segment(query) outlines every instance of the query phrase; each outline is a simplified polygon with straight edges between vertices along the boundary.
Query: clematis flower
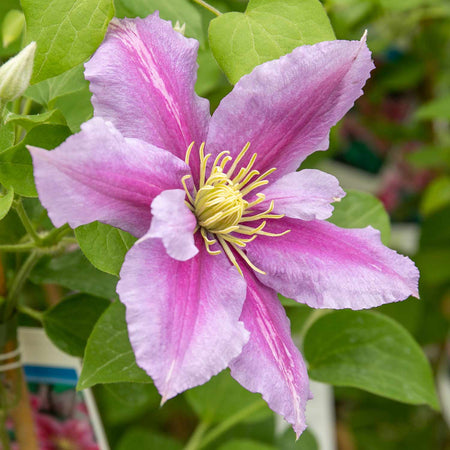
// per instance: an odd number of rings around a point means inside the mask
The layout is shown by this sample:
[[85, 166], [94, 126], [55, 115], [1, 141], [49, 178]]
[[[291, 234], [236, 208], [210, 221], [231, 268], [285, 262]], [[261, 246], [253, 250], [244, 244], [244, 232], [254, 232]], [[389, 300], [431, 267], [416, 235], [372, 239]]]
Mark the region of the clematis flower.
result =
[[327, 149], [329, 130], [348, 111], [359, 96], [373, 66], [365, 41], [333, 41], [300, 47], [277, 60], [264, 63], [242, 78], [210, 117], [208, 101], [195, 95], [197, 42], [173, 30], [171, 25], [154, 14], [144, 19], [113, 20], [104, 41], [86, 66], [85, 74], [93, 94], [94, 118], [83, 125], [82, 130], [51, 152], [32, 147], [36, 183], [40, 198], [54, 224], [75, 227], [97, 220], [129, 232], [140, 238], [126, 255], [116, 292], [125, 305], [129, 336], [138, 364], [152, 377], [164, 401], [230, 367], [232, 376], [250, 391], [260, 393], [272, 409], [286, 418], [298, 435], [305, 429], [305, 404], [310, 395], [307, 372], [303, 358], [291, 339], [289, 322], [276, 292], [316, 308], [369, 308], [417, 294], [418, 272], [411, 261], [382, 245], [379, 232], [370, 227], [363, 229], [341, 229], [324, 220], [332, 214], [332, 203], [345, 195], [334, 176], [315, 170], [294, 171], [311, 152]]

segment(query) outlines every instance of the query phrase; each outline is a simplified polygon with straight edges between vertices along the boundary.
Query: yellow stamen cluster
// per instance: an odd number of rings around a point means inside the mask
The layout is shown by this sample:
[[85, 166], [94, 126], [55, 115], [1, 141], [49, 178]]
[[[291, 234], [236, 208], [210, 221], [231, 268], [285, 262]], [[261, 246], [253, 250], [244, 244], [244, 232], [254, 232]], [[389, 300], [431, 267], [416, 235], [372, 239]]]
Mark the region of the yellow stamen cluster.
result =
[[[234, 249], [251, 268], [260, 273], [265, 274], [262, 270], [253, 265], [242, 249], [259, 235], [272, 236], [282, 236], [291, 230], [278, 234], [265, 232], [266, 219], [280, 219], [283, 215], [271, 214], [274, 207], [273, 200], [265, 211], [257, 214], [251, 209], [265, 200], [265, 195], [257, 192], [255, 201], [249, 202], [243, 197], [268, 183], [267, 176], [277, 169], [272, 168], [261, 175], [258, 170], [252, 170], [257, 157], [256, 153], [252, 155], [248, 164], [237, 171], [238, 166], [250, 147], [250, 143], [246, 144], [226, 172], [225, 167], [232, 159], [227, 151], [221, 152], [215, 159], [207, 178], [207, 162], [211, 158], [211, 154], [204, 154], [204, 142], [199, 148], [200, 164], [200, 171], [198, 187], [193, 186], [191, 191], [185, 183], [192, 175], [186, 175], [181, 179], [187, 196], [186, 204], [196, 216], [198, 224], [195, 233], [199, 228], [207, 250], [213, 256], [221, 253], [220, 246], [242, 276], [242, 272], [230, 247]], [[187, 148], [185, 162], [189, 165], [190, 156], [194, 143]], [[244, 224], [255, 221], [262, 221], [256, 228]], [[219, 249], [214, 250], [210, 247], [219, 243]]]

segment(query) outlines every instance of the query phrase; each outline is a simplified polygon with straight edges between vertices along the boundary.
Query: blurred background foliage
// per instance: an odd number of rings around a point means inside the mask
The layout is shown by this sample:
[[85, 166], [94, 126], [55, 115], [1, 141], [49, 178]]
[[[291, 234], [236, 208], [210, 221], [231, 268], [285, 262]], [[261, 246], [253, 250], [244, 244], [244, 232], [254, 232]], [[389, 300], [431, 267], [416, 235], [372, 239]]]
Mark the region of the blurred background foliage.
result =
[[[376, 68], [355, 107], [332, 131], [329, 151], [311, 155], [304, 167], [317, 167], [337, 175], [345, 189], [359, 189], [372, 193], [384, 204], [392, 223], [390, 236], [386, 217], [376, 213], [385, 243], [413, 257], [421, 271], [420, 300], [412, 299], [381, 307], [380, 311], [401, 323], [423, 347], [440, 384], [450, 375], [448, 338], [450, 317], [450, 1], [443, 0], [322, 0], [338, 39], [360, 39], [366, 29]], [[112, 448], [118, 450], [179, 449], [192, 433], [200, 417], [218, 424], [249, 404], [256, 410], [238, 423], [206, 448], [227, 450], [300, 449], [308, 450], [318, 448], [312, 433], [306, 431], [296, 443], [290, 430], [274, 439], [274, 417], [257, 395], [248, 393], [224, 373], [205, 385], [177, 397], [160, 408], [160, 398], [152, 384], [116, 383], [93, 387]], [[432, 450], [450, 449], [449, 425], [443, 414], [428, 407], [401, 404], [357, 389], [336, 387], [335, 395], [338, 450]], [[96, 270], [78, 250], [56, 258], [42, 260], [33, 272], [25, 294], [37, 309], [45, 302], [55, 305], [67, 292], [76, 291], [87, 301], [99, 297], [94, 311], [90, 310], [89, 320], [75, 324], [78, 342], [71, 347], [71, 353], [81, 355], [93, 325], [115, 295], [116, 277]], [[208, 45], [208, 24], [215, 16], [188, 0], [115, 0], [116, 16], [121, 17], [144, 17], [158, 9], [163, 18], [187, 23], [186, 34], [200, 40], [197, 92], [210, 100], [212, 112], [232, 87], [214, 59]], [[39, 112], [43, 105], [63, 116], [31, 125], [27, 142], [39, 145], [40, 134], [51, 130], [57, 141], [47, 144], [51, 149], [92, 116], [89, 88], [83, 77], [83, 66], [79, 65], [59, 76], [34, 85], [25, 94], [33, 100], [31, 113]], [[12, 243], [24, 234], [15, 212], [11, 211], [0, 223], [0, 243]], [[300, 333], [311, 311], [305, 306], [295, 306], [285, 300], [294, 335]], [[37, 227], [50, 228], [50, 223], [37, 199], [25, 198], [23, 204]], [[210, 0], [211, 4], [222, 12], [246, 10], [246, 0]], [[18, 52], [21, 46], [20, 40], [12, 36], [0, 44], [0, 58], [4, 60]], [[11, 9], [21, 10], [19, 0], [0, 0], [0, 23]], [[11, 270], [20, 263], [17, 255], [9, 255], [6, 268]], [[337, 222], [347, 206], [344, 200], [333, 218]], [[62, 307], [47, 318], [48, 322], [56, 315], [65, 315]], [[347, 226], [365, 226], [364, 217], [360, 217], [361, 223]], [[1, 183], [9, 175], [0, 171]], [[32, 320], [24, 316], [21, 322], [32, 324]], [[20, 158], [19, 148], [13, 157]]]

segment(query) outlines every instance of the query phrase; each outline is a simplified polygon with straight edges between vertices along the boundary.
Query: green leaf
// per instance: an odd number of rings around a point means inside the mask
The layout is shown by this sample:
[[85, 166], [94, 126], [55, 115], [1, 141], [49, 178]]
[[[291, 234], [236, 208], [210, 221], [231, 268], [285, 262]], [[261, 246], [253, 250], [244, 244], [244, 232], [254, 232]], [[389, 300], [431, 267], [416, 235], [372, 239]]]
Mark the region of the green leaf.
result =
[[191, 0], [115, 0], [116, 12], [116, 16], [120, 18], [127, 17], [139, 17], [144, 18], [158, 10], [161, 18], [167, 20], [171, 20], [174, 26], [177, 20], [182, 25], [185, 22], [186, 26], [185, 36], [196, 38], [203, 45], [205, 41], [205, 37], [203, 32], [201, 15], [198, 9], [193, 5]]
[[34, 269], [31, 273], [30, 278], [35, 284], [50, 283], [58, 284], [72, 290], [89, 294], [94, 296], [108, 299], [117, 298], [115, 291], [115, 287], [117, 283], [117, 278], [113, 276], [99, 271], [90, 264], [80, 251], [75, 251], [61, 256], [42, 260]]
[[377, 229], [381, 232], [381, 238], [384, 244], [388, 244], [390, 237], [390, 222], [389, 217], [381, 201], [369, 193], [352, 190], [348, 190], [346, 196], [339, 202], [333, 203], [334, 209], [333, 214], [329, 221], [343, 228], [363, 228], [369, 225]]
[[412, 153], [406, 155], [407, 161], [419, 168], [440, 169], [444, 166], [450, 167], [450, 147], [440, 146], [435, 146], [431, 145], [429, 146], [424, 146], [419, 150]]
[[146, 413], [152, 410], [156, 412], [160, 407], [161, 397], [153, 384], [147, 383], [111, 383], [97, 386], [96, 395], [99, 403], [99, 407], [102, 412], [102, 417], [109, 426], [115, 426], [127, 423], [136, 423], [136, 419]]
[[312, 432], [308, 429], [303, 432], [297, 441], [294, 431], [290, 428], [288, 428], [285, 433], [276, 439], [277, 449], [282, 450], [319, 450], [317, 442]]
[[230, 376], [229, 371], [224, 371], [212, 378], [208, 383], [187, 391], [185, 395], [188, 402], [200, 418], [209, 423], [222, 421], [245, 408], [254, 405], [256, 412], [242, 420], [246, 422], [252, 422], [261, 420], [271, 414], [270, 410], [265, 404], [260, 395], [252, 393], [246, 390]]
[[9, 213], [0, 221], [0, 244], [5, 244], [9, 245], [18, 243], [25, 233], [26, 233], [22, 223], [18, 217], [16, 212], [14, 209], [10, 209]]
[[296, 47], [307, 44], [312, 44], [322, 41], [335, 39], [334, 33], [324, 9], [319, 0], [250, 0], [245, 13], [232, 12], [224, 14], [211, 21], [209, 28], [209, 40], [211, 49], [216, 60], [233, 85], [244, 75], [251, 72], [254, 67], [264, 62], [275, 59], [290, 52]]
[[15, 133], [13, 124], [6, 124], [0, 126], [0, 153], [8, 149], [14, 145]]
[[25, 93], [26, 96], [43, 105], [49, 105], [54, 100], [62, 96], [73, 93], [88, 87], [89, 85], [88, 81], [84, 79], [84, 64], [79, 64], [73, 68], [57, 76], [48, 79], [29, 87]]
[[23, 115], [11, 113], [7, 115], [6, 122], [7, 124], [10, 123], [18, 125], [28, 131], [38, 125], [51, 124], [62, 125], [66, 125], [66, 122], [61, 112], [57, 110], [52, 110], [40, 114], [32, 115]]
[[137, 382], [146, 383], [152, 382], [151, 378], [142, 369], [138, 367], [135, 361], [135, 357], [129, 341], [125, 316], [125, 307], [118, 300], [105, 311], [96, 324], [89, 339], [86, 347], [82, 371], [78, 383], [77, 389], [84, 389], [99, 383]]
[[14, 189], [10, 187], [4, 195], [0, 196], [0, 220], [1, 220], [7, 215], [11, 208], [14, 198]]
[[59, 109], [63, 113], [69, 127], [73, 134], [74, 133], [79, 132], [82, 124], [88, 120], [93, 116], [93, 107], [91, 103], [91, 97], [92, 95], [87, 86], [85, 88], [57, 98], [54, 102], [54, 106]]
[[27, 197], [37, 197], [37, 194], [34, 182], [32, 161], [26, 145], [31, 145], [46, 149], [51, 149], [57, 146], [61, 143], [71, 134], [66, 125], [40, 124], [31, 129], [20, 143], [12, 147], [0, 154], [0, 182], [5, 186], [12, 186], [17, 194]]
[[421, 228], [419, 251], [415, 258], [416, 263], [420, 271], [422, 281], [433, 284], [447, 283], [450, 278], [450, 265], [448, 262], [450, 259], [450, 228], [448, 225], [450, 222], [450, 204], [427, 216]]
[[424, 216], [427, 216], [450, 204], [450, 176], [445, 176], [445, 175], [435, 179], [429, 184], [422, 197], [420, 208], [421, 211]]
[[435, 409], [439, 409], [430, 366], [420, 347], [406, 330], [392, 319], [375, 312], [338, 311], [326, 315], [316, 321], [307, 332], [304, 342], [304, 354], [309, 364], [309, 375], [316, 380], [338, 386], [356, 387], [384, 397], [410, 404], [428, 404]]
[[123, 436], [117, 445], [116, 450], [170, 450], [181, 450], [183, 447], [181, 443], [168, 436], [166, 436], [151, 430], [138, 428], [130, 428]]
[[37, 48], [32, 84], [62, 73], [87, 59], [96, 49], [103, 39], [109, 22], [114, 14], [113, 0], [22, 0], [22, 7], [25, 15], [27, 27], [27, 41], [37, 41]]
[[0, 182], [5, 186], [12, 187], [18, 195], [28, 197], [38, 197], [34, 182], [32, 163], [30, 154], [23, 146], [19, 145], [8, 150], [0, 154]]
[[125, 255], [137, 239], [128, 233], [108, 225], [98, 222], [94, 222], [90, 224], [81, 226], [75, 230], [75, 234], [81, 249], [90, 262], [98, 269], [114, 275], [119, 275], [120, 269], [122, 265]]
[[443, 119], [450, 120], [450, 93], [441, 97], [431, 101], [423, 105], [417, 110], [415, 115], [416, 119], [423, 120]]
[[9, 111], [5, 108], [0, 105], [0, 153], [10, 148], [14, 145], [15, 137], [15, 130], [13, 124], [6, 124], [4, 123], [9, 113]]
[[110, 301], [105, 299], [88, 296], [84, 294], [78, 294], [69, 297], [45, 312], [43, 318], [43, 325], [47, 335], [53, 342], [58, 347], [63, 351], [74, 356], [83, 357], [85, 346], [95, 324], [106, 308], [110, 305]]
[[197, 60], [198, 65], [197, 80], [195, 86], [196, 93], [201, 96], [206, 96], [215, 89], [222, 84], [228, 84], [222, 72], [209, 49], [202, 50], [199, 50]]
[[227, 442], [219, 447], [218, 446], [218, 450], [276, 450], [276, 447], [269, 445], [260, 442], [247, 439], [235, 439]]

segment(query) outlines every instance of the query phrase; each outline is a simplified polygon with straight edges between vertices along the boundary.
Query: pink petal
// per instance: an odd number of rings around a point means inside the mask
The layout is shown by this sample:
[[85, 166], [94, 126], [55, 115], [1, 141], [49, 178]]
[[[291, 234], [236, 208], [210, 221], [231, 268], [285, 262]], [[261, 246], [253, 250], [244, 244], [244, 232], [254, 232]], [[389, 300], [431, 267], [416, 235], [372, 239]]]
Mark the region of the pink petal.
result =
[[258, 66], [248, 75], [242, 77], [228, 96], [224, 98], [212, 117], [207, 140], [207, 152], [215, 155], [224, 150], [231, 150], [231, 156], [236, 156], [248, 141], [252, 144], [245, 161], [255, 152], [259, 155], [254, 166], [262, 172], [276, 166], [277, 171], [271, 176], [272, 180], [297, 169], [302, 161], [313, 152], [327, 149], [329, 131], [353, 105], [355, 101], [362, 93], [362, 88], [373, 66], [370, 53], [364, 39], [360, 41], [337, 41], [323, 42], [310, 46], [301, 46], [289, 54], [274, 61], [270, 61]]
[[247, 389], [252, 392], [260, 392], [272, 410], [282, 415], [293, 427], [298, 437], [306, 427], [305, 418], [305, 410], [306, 402], [310, 396], [308, 376], [305, 364], [299, 351], [293, 342], [290, 333], [290, 324], [284, 310], [277, 297], [275, 291], [262, 285], [250, 270], [242, 263], [245, 278], [247, 282], [247, 295], [241, 317], [246, 329], [250, 331], [250, 340], [244, 347], [241, 354], [230, 363], [231, 373], [233, 377]]
[[379, 231], [369, 227], [362, 229], [343, 229], [324, 221], [304, 221], [292, 219], [271, 220], [265, 230], [275, 232], [280, 232], [290, 228], [290, 233], [280, 237], [259, 236], [252, 242], [247, 245], [247, 253], [252, 262], [267, 274], [258, 276], [261, 282], [288, 297], [316, 308], [343, 308], [362, 309], [402, 300], [411, 295], [418, 297], [418, 284], [419, 272], [411, 260], [386, 247], [381, 243]]
[[67, 222], [72, 228], [97, 220], [121, 228], [139, 237], [149, 229], [151, 219], [150, 206], [155, 196], [164, 190], [181, 187], [181, 177], [190, 172], [185, 163], [169, 153], [137, 139], [125, 139], [110, 122], [106, 122], [99, 118], [95, 118], [82, 125], [82, 131], [70, 137], [55, 150], [49, 151], [33, 147], [29, 148], [33, 161], [36, 186], [41, 200], [55, 226], [60, 226]]
[[288, 174], [270, 184], [261, 192], [266, 196], [266, 201], [260, 204], [258, 207], [265, 210], [273, 199], [275, 207], [274, 212], [287, 215], [289, 217], [305, 220], [324, 219], [330, 217], [334, 208], [331, 203], [336, 201], [345, 196], [345, 192], [340, 188], [338, 180], [334, 176], [318, 170], [310, 169], [305, 169], [301, 171]]
[[205, 382], [228, 366], [229, 361], [239, 354], [248, 339], [248, 333], [239, 319], [245, 297], [246, 284], [244, 280], [223, 254], [212, 256], [207, 253], [201, 240], [197, 234], [196, 243], [199, 253], [188, 261], [180, 262], [170, 257], [159, 239], [141, 239], [128, 253], [121, 271], [117, 292], [125, 305], [130, 340], [135, 353], [137, 362], [153, 379], [164, 401], [187, 389]]
[[161, 20], [156, 13], [144, 19], [115, 19], [111, 22], [105, 39], [89, 62], [85, 66], [85, 76], [89, 80], [95, 114], [113, 122], [124, 136], [138, 138], [166, 150], [183, 159], [187, 148], [192, 141], [200, 142], [204, 140], [210, 116], [208, 101], [197, 96], [193, 90], [196, 79], [198, 41], [186, 38], [172, 29], [171, 22]]
[[196, 217], [186, 205], [185, 200], [186, 195], [184, 190], [179, 189], [164, 191], [154, 199], [151, 208], [152, 216], [152, 223], [147, 237], [157, 237], [161, 238], [168, 255], [177, 260], [181, 261], [185, 261], [191, 258], [197, 254], [198, 250], [194, 243], [194, 236], [193, 232], [197, 225]]

